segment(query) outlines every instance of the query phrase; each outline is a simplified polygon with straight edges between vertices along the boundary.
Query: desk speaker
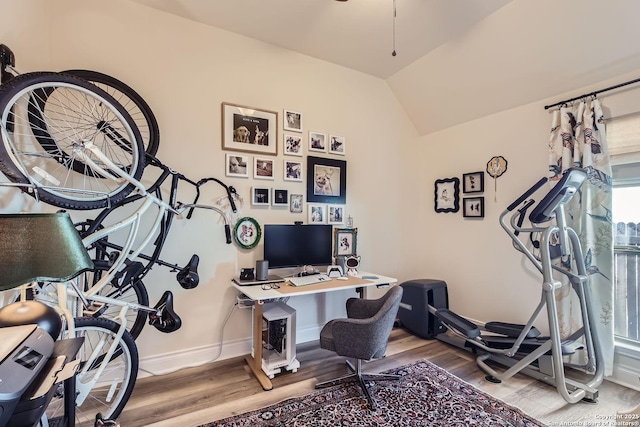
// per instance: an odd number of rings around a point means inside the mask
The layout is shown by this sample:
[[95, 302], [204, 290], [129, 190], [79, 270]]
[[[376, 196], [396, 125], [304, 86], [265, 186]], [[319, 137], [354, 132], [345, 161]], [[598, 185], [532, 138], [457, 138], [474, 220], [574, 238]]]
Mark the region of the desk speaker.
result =
[[260, 280], [260, 281], [269, 279], [268, 278], [268, 274], [269, 264], [268, 260], [260, 260], [256, 261], [256, 280]]

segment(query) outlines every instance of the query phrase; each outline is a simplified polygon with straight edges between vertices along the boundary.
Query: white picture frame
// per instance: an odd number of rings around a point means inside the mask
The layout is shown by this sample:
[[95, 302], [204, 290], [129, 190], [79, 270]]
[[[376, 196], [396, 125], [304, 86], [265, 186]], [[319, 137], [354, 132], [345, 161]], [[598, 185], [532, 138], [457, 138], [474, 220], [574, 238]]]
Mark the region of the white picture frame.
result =
[[251, 205], [256, 206], [270, 206], [270, 199], [271, 193], [270, 188], [266, 187], [251, 187]]
[[283, 129], [286, 131], [301, 132], [303, 131], [302, 120], [302, 115], [301, 113], [285, 109], [283, 112]]
[[309, 133], [308, 150], [315, 152], [327, 152], [327, 135], [323, 133], [310, 131]]
[[235, 153], [227, 153], [225, 161], [225, 175], [228, 177], [234, 177], [249, 178], [249, 170], [250, 166], [249, 161], [249, 156]]
[[275, 159], [261, 156], [254, 156], [253, 169], [253, 175], [254, 179], [274, 180], [275, 166]]
[[325, 204], [307, 203], [308, 220], [308, 224], [327, 224], [327, 205]]
[[285, 155], [296, 156], [302, 157], [304, 153], [303, 140], [302, 135], [291, 134], [283, 133], [283, 152]]
[[284, 159], [284, 166], [283, 179], [286, 181], [303, 182], [303, 161]]
[[330, 135], [329, 140], [328, 146], [328, 150], [329, 154], [346, 155], [346, 138], [342, 136]]
[[273, 188], [272, 193], [272, 197], [271, 202], [274, 207], [276, 206], [285, 207], [289, 205], [289, 201], [288, 190], [282, 189]]
[[340, 205], [331, 204], [326, 207], [328, 208], [327, 215], [327, 224], [335, 224], [337, 225], [344, 224], [345, 218], [345, 205]]
[[240, 105], [222, 102], [222, 149], [225, 150], [247, 152], [261, 154], [277, 155], [278, 143], [277, 139], [279, 131], [278, 128], [278, 112], [266, 110]]

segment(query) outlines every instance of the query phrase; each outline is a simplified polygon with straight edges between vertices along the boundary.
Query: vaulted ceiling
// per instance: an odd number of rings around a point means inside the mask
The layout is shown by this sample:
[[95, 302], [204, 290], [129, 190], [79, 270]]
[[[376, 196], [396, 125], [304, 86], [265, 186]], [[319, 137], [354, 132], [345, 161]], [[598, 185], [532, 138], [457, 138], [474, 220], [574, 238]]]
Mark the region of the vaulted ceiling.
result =
[[598, 0], [364, 0], [337, 1], [331, 0], [130, 0], [188, 19], [227, 30], [385, 79], [420, 133], [427, 134], [500, 111], [566, 93], [640, 68], [640, 26], [636, 22], [640, 12], [640, 2], [633, 0], [617, 0], [605, 2]]

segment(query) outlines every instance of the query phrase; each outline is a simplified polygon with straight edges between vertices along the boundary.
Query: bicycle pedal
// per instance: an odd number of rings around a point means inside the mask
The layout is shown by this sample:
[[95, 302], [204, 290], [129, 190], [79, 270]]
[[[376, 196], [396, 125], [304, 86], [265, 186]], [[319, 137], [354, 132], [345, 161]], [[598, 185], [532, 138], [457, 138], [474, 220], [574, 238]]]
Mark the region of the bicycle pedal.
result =
[[94, 426], [95, 427], [120, 427], [120, 423], [115, 420], [108, 419], [104, 419], [100, 413], [99, 412], [96, 416], [96, 420]]
[[83, 315], [90, 317], [99, 317], [102, 313], [104, 311], [105, 305], [104, 303], [100, 303], [94, 302], [83, 311]]

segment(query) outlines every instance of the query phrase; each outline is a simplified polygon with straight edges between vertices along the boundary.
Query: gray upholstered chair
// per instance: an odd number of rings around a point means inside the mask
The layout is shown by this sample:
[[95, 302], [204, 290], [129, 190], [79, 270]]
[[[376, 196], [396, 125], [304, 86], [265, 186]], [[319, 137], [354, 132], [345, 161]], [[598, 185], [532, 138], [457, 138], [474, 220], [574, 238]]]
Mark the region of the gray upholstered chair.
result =
[[350, 365], [355, 372], [343, 377], [316, 384], [316, 388], [327, 387], [349, 381], [358, 381], [365, 394], [371, 409], [375, 411], [375, 403], [366, 385], [366, 381], [387, 380], [398, 380], [398, 375], [370, 374], [362, 373], [362, 361], [383, 357], [386, 351], [388, 339], [394, 324], [401, 300], [403, 288], [399, 286], [393, 286], [385, 295], [378, 299], [372, 300], [357, 298], [350, 298], [346, 304], [348, 318], [330, 320], [322, 329], [320, 335], [320, 344], [321, 348], [333, 351], [339, 355], [356, 359], [355, 367]]

